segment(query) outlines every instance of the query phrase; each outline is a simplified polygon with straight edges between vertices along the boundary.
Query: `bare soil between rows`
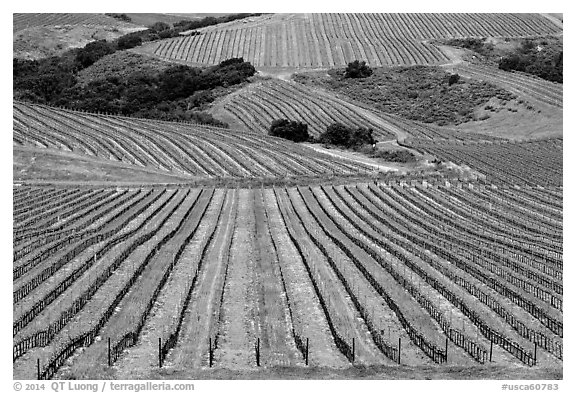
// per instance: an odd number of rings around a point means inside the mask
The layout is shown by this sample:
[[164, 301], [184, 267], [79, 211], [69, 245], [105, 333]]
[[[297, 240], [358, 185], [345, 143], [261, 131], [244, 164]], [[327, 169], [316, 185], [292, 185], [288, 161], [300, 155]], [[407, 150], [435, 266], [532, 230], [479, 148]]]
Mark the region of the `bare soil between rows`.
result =
[[317, 367], [274, 367], [257, 370], [232, 370], [221, 368], [194, 370], [157, 370], [140, 378], [145, 379], [175, 379], [222, 380], [236, 379], [245, 380], [275, 380], [279, 379], [312, 380], [316, 379], [353, 380], [359, 379], [376, 380], [512, 380], [563, 380], [563, 370], [555, 368], [486, 366], [474, 366], [470, 367], [454, 366], [426, 366], [422, 367], [398, 366], [377, 366], [352, 366], [346, 369]]

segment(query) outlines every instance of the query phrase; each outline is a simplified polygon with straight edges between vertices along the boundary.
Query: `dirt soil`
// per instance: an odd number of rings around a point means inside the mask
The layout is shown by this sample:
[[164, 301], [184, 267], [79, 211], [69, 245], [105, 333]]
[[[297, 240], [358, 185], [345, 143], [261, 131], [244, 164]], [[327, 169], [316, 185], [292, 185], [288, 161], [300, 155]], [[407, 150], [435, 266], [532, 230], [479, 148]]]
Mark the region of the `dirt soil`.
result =
[[171, 370], [167, 372], [163, 370], [154, 370], [147, 379], [216, 379], [220, 380], [235, 379], [253, 380], [258, 379], [301, 379], [305, 380], [320, 379], [326, 379], [343, 380], [347, 379], [408, 380], [423, 380], [430, 379], [441, 380], [445, 379], [464, 380], [563, 380], [563, 370], [533, 367], [514, 367], [488, 366], [484, 365], [468, 367], [456, 366], [436, 366], [420, 367], [398, 366], [357, 366], [344, 369], [338, 369], [315, 367], [276, 367], [267, 369], [244, 371], [217, 368], [210, 370]]

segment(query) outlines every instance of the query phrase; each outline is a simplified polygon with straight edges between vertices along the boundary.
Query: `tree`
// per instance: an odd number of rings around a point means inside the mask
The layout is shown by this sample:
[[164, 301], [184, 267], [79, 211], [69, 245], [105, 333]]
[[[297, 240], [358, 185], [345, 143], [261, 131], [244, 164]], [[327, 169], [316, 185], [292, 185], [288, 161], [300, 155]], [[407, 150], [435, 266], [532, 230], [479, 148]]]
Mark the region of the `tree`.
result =
[[336, 123], [327, 127], [327, 130], [319, 136], [318, 141], [321, 143], [325, 143], [335, 145], [348, 147], [349, 142], [349, 138], [351, 131], [348, 127], [340, 123]]
[[306, 124], [295, 121], [291, 121], [287, 119], [279, 119], [273, 121], [268, 134], [272, 136], [278, 137], [296, 142], [304, 142], [309, 140], [308, 126]]
[[375, 143], [375, 139], [373, 137], [373, 130], [368, 128], [359, 128], [355, 129], [346, 126], [340, 123], [336, 123], [327, 127], [327, 130], [319, 136], [318, 141], [322, 143], [345, 147], [345, 148], [358, 147], [364, 145], [371, 145]]
[[361, 61], [356, 60], [350, 63], [349, 63], [345, 71], [345, 78], [364, 78], [370, 76], [373, 72], [368, 65], [367, 66], [365, 61], [359, 62]]

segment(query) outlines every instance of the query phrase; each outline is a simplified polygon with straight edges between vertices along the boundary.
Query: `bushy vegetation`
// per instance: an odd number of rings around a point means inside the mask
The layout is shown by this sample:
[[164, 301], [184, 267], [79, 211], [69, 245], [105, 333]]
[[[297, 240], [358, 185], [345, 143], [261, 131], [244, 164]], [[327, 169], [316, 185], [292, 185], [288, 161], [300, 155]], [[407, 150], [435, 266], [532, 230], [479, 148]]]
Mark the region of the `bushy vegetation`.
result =
[[465, 78], [456, 74], [450, 75], [439, 67], [425, 66], [408, 66], [410, 67], [374, 68], [371, 76], [366, 78], [350, 79], [342, 76], [342, 70], [331, 70], [328, 77], [321, 74], [308, 75], [302, 74], [296, 76], [295, 80], [305, 84], [318, 85], [346, 96], [355, 101], [368, 105], [384, 112], [397, 114], [409, 119], [440, 125], [458, 124], [473, 120], [475, 108], [488, 102], [493, 96], [503, 100], [511, 100], [514, 95], [489, 83]]
[[100, 78], [91, 80], [87, 83], [78, 83], [78, 73], [110, 52], [108, 49], [111, 44], [104, 41], [98, 41], [83, 48], [70, 51], [60, 57], [54, 57], [37, 61], [13, 60], [14, 92], [15, 98], [38, 103], [60, 106], [92, 112], [102, 112], [166, 120], [191, 120], [220, 126], [225, 125], [207, 114], [198, 111], [214, 99], [211, 92], [213, 89], [231, 86], [244, 82], [255, 73], [254, 67], [241, 58], [227, 60], [216, 66], [205, 68], [194, 68], [182, 65], [171, 65], [163, 69], [142, 69], [124, 74], [112, 72], [103, 74]]
[[262, 15], [261, 13], [238, 13], [236, 14], [225, 15], [218, 17], [209, 16], [198, 20], [183, 20], [179, 22], [174, 23], [174, 28], [184, 31], [189, 30], [193, 30], [201, 28], [218, 24], [230, 22], [235, 20], [244, 19], [250, 17], [254, 17]]
[[291, 121], [287, 119], [279, 119], [273, 121], [270, 128], [268, 135], [278, 137], [296, 142], [304, 142], [309, 140], [310, 136], [308, 132], [308, 125], [300, 122], [295, 121]]
[[497, 63], [499, 68], [506, 71], [519, 71], [528, 73], [550, 81], [562, 83], [563, 79], [563, 45], [561, 40], [556, 37], [544, 37], [546, 38], [526, 39], [521, 40], [505, 38], [504, 40], [496, 40], [497, 44], [490, 42], [485, 38], [461, 38], [448, 40], [444, 41], [445, 44], [468, 49], [473, 51], [482, 56], [484, 61], [493, 64]]
[[357, 148], [366, 145], [372, 145], [376, 142], [373, 136], [373, 130], [368, 128], [356, 128], [348, 127], [340, 123], [336, 123], [327, 127], [326, 131], [318, 137], [317, 142], [347, 148]]
[[116, 41], [118, 50], [124, 50], [136, 47], [141, 45], [142, 43], [142, 39], [140, 36], [136, 35], [131, 35], [129, 34], [121, 37]]
[[123, 13], [119, 14], [120, 13], [107, 13], [104, 15], [123, 21], [127, 22], [131, 22], [132, 21], [130, 17]]
[[509, 55], [501, 57], [499, 64], [499, 68], [506, 71], [520, 71], [535, 75], [539, 77], [550, 81], [563, 83], [563, 50], [561, 45], [548, 43], [546, 40], [534, 40], [528, 39], [523, 41], [520, 47], [515, 51]]
[[361, 61], [356, 60], [350, 63], [349, 63], [345, 71], [344, 76], [346, 78], [365, 78], [371, 75], [373, 71], [366, 63], [365, 61], [359, 62]]
[[466, 38], [458, 38], [447, 40], [446, 43], [448, 45], [468, 49], [473, 51], [481, 55], [486, 56], [491, 56], [494, 51], [494, 46], [491, 42], [486, 42], [486, 38], [475, 38], [470, 37]]
[[172, 66], [172, 64], [152, 57], [139, 54], [128, 51], [118, 51], [113, 54], [103, 57], [91, 66], [81, 70], [76, 75], [78, 84], [84, 85], [90, 82], [113, 75], [123, 78], [127, 78], [132, 74], [138, 72], [148, 74], [162, 71]]
[[260, 13], [239, 13], [217, 17], [210, 16], [195, 20], [183, 20], [175, 23], [171, 26], [164, 22], [157, 22], [150, 26], [145, 30], [130, 33], [125, 35], [117, 40], [118, 49], [126, 49], [141, 45], [142, 43], [180, 36], [184, 32], [188, 32], [187, 35], [201, 34], [193, 30], [205, 27], [228, 22], [249, 17], [260, 16]]
[[416, 161], [416, 157], [412, 152], [405, 150], [395, 150], [391, 151], [385, 150], [375, 150], [371, 155], [372, 157], [381, 159], [388, 162], [407, 163]]

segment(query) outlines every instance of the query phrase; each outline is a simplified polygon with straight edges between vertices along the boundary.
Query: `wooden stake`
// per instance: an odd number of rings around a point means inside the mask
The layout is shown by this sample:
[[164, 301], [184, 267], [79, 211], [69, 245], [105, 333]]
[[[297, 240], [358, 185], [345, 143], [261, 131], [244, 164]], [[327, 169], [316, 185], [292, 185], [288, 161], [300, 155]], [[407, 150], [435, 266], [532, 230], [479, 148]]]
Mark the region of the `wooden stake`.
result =
[[534, 343], [534, 364], [536, 364], [537, 354], [537, 345], [535, 341]]
[[260, 365], [260, 338], [257, 338], [256, 353], [256, 361], [258, 368]]
[[40, 380], [41, 380], [40, 365], [40, 360], [41, 359], [37, 358], [37, 379]]
[[161, 338], [159, 338], [158, 341], [158, 351], [159, 367], [162, 368], [162, 349]]
[[493, 345], [493, 343], [492, 338], [490, 341], [490, 350], [489, 361], [492, 362]]
[[110, 368], [111, 364], [111, 340], [109, 336], [108, 338], [108, 365]]
[[352, 338], [352, 362], [356, 361], [355, 360], [355, 338]]
[[398, 340], [398, 364], [401, 364], [401, 337], [399, 337]]
[[305, 360], [305, 364], [308, 365], [309, 357], [309, 338], [307, 338], [306, 341], [306, 345]]
[[446, 336], [445, 341], [445, 353], [446, 363], [448, 360], [447, 354], [448, 344], [448, 339]]
[[212, 367], [213, 363], [213, 354], [212, 343], [212, 339], [210, 336], [209, 341], [209, 366]]

